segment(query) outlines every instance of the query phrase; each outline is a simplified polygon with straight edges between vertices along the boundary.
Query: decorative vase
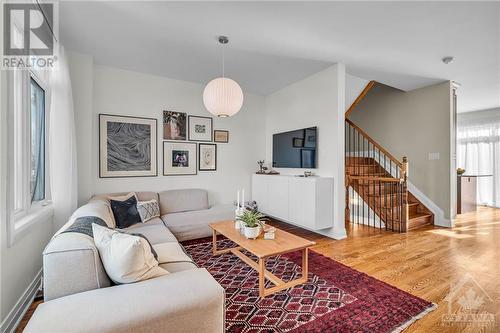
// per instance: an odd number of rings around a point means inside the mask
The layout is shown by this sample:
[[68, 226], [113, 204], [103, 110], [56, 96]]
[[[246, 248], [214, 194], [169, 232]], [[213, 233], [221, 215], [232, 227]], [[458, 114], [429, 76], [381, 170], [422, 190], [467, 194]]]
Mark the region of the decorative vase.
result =
[[245, 226], [244, 229], [244, 233], [246, 238], [249, 239], [253, 239], [257, 238], [260, 234], [261, 230], [261, 227], [260, 226], [254, 227], [249, 227]]
[[241, 228], [241, 224], [239, 220], [236, 220], [235, 223], [235, 229], [239, 230]]

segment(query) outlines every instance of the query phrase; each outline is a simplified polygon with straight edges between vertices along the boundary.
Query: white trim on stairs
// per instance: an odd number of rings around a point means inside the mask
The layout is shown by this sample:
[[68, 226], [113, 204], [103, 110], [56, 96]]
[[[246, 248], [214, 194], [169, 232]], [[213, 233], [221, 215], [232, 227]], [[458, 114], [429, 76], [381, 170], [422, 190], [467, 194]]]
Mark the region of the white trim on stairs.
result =
[[42, 274], [42, 270], [41, 268], [33, 280], [20, 298], [16, 304], [3, 321], [0, 326], [0, 332], [5, 333], [13, 333], [16, 329], [25, 314], [28, 310], [33, 301], [37, 291], [41, 285]]
[[423, 193], [414, 185], [408, 180], [408, 189], [413, 196], [414, 196], [425, 206], [434, 214], [434, 225], [443, 227], [447, 227], [451, 228], [452, 224], [450, 219], [446, 219], [444, 215], [444, 211]]

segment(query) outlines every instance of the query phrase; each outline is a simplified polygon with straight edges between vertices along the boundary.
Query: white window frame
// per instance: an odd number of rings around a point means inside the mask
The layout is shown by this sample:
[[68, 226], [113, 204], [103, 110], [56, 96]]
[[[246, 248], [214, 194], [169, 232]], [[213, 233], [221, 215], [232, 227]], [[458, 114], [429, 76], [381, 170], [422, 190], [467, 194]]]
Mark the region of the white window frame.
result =
[[[8, 73], [8, 111], [7, 126], [8, 138], [8, 151], [7, 182], [7, 222], [8, 243], [10, 247], [35, 224], [52, 218], [53, 210], [51, 203], [50, 185], [49, 140], [50, 98], [51, 94], [47, 71], [39, 71], [15, 70]], [[31, 78], [45, 91], [45, 200], [31, 203], [30, 177], [31, 161]], [[14, 189], [16, 188], [14, 173], [15, 168], [21, 170], [21, 180], [18, 184], [22, 187], [21, 194], [21, 208], [15, 209]], [[15, 94], [14, 75], [21, 75], [21, 81], [20, 98], [16, 98]], [[21, 117], [18, 128], [15, 128], [15, 112], [18, 107], [21, 111]], [[17, 164], [14, 155], [16, 149], [21, 152], [20, 161], [21, 165]], [[15, 135], [22, 133], [19, 142], [20, 147], [15, 147]]]

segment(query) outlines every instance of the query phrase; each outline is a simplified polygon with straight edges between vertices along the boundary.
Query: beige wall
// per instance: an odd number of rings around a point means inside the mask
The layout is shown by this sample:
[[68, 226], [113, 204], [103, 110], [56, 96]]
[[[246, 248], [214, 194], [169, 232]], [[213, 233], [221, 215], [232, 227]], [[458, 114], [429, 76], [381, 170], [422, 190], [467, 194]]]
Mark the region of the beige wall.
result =
[[[369, 135], [400, 160], [404, 156], [408, 157], [410, 171], [409, 176], [410, 182], [439, 207], [443, 210], [445, 219], [449, 219], [452, 214], [451, 187], [451, 179], [452, 147], [451, 142], [452, 122], [451, 88], [450, 81], [406, 92], [401, 91], [381, 84], [376, 84], [363, 100], [350, 115], [349, 119], [366, 131]], [[440, 160], [429, 160], [429, 153], [440, 153]]]

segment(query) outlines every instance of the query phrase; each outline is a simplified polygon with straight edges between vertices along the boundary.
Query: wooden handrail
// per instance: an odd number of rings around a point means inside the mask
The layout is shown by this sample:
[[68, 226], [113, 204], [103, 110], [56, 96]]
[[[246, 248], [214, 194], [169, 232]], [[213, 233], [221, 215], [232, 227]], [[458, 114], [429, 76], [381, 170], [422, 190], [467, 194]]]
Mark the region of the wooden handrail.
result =
[[368, 92], [374, 85], [377, 82], [372, 80], [367, 84], [363, 90], [358, 96], [345, 113], [345, 117], [347, 117], [354, 109], [360, 102], [365, 96]]
[[402, 180], [398, 178], [391, 177], [387, 177], [367, 176], [353, 176], [349, 175], [347, 176], [349, 179], [358, 180], [370, 180], [384, 182], [391, 182], [400, 183]]
[[348, 123], [354, 128], [366, 139], [374, 145], [378, 150], [384, 154], [394, 163], [400, 168], [404, 167], [402, 162], [401, 162], [373, 139], [364, 131], [350, 120], [346, 118], [345, 121]]

